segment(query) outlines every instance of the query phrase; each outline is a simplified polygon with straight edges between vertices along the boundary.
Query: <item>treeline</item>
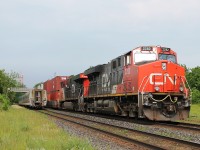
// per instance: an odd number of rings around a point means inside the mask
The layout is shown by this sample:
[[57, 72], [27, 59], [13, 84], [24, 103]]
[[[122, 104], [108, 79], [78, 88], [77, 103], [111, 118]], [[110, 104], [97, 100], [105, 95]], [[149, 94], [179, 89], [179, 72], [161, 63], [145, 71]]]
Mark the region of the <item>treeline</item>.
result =
[[192, 91], [192, 103], [200, 103], [200, 67], [198, 66], [194, 68], [187, 68], [186, 65], [183, 65], [186, 71], [186, 77], [189, 85]]
[[6, 73], [5, 70], [0, 70], [0, 110], [7, 110], [10, 104], [15, 103], [15, 96], [16, 96], [14, 92], [10, 91], [10, 88], [13, 87], [24, 87], [24, 85], [21, 85], [18, 81], [17, 83], [16, 79], [19, 75], [19, 74], [15, 72], [11, 72], [10, 74]]

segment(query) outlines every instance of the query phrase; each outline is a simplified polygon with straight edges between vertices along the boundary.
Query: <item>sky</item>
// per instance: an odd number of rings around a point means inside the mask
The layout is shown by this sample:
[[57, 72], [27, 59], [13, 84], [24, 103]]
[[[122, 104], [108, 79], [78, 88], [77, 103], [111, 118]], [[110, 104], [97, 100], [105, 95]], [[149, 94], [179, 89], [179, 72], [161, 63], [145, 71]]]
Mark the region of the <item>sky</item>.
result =
[[200, 65], [200, 8], [200, 0], [0, 0], [0, 69], [4, 69], [8, 72], [13, 71], [17, 72], [23, 75], [24, 79], [24, 84], [28, 87], [32, 87], [37, 83], [45, 81], [52, 78], [56, 75], [75, 75], [82, 72], [91, 66], [106, 63], [115, 58], [139, 46], [154, 45], [159, 45], [171, 48], [177, 52], [178, 56], [178, 60], [180, 64], [186, 64], [186, 66], [192, 68]]

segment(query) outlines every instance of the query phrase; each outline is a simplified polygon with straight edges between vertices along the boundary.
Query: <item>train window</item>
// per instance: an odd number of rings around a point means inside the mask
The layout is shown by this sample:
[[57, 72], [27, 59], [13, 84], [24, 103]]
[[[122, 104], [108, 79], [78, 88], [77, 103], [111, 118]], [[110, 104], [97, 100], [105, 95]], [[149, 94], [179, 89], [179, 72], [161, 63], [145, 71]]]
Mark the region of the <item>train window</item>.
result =
[[131, 63], [131, 59], [130, 54], [126, 55], [125, 54], [124, 65], [130, 65]]
[[113, 61], [112, 64], [112, 68], [115, 69], [116, 67], [116, 61]]
[[130, 63], [130, 55], [127, 55], [126, 61], [128, 66]]
[[159, 54], [159, 60], [166, 60], [170, 61], [174, 63], [176, 63], [176, 57], [174, 55], [164, 54]]
[[137, 53], [136, 52], [135, 57], [134, 61], [135, 59], [135, 63], [145, 62], [154, 61], [156, 60], [156, 54], [154, 53]]

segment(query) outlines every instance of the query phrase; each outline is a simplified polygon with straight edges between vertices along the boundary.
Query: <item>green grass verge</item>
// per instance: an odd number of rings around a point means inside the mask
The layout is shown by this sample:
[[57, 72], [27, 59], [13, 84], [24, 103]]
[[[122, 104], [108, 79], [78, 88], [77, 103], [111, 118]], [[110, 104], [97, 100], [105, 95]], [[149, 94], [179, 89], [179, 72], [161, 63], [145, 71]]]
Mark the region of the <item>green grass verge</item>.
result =
[[198, 120], [200, 121], [200, 104], [192, 104], [190, 114], [190, 118], [189, 119], [195, 120], [193, 119]]
[[92, 150], [93, 149], [91, 145], [89, 145], [87, 141], [76, 138], [69, 135], [64, 132], [63, 129], [57, 127], [56, 124], [49, 120], [46, 116], [24, 108], [10, 108], [9, 111], [0, 111], [0, 149], [3, 150], [10, 150], [14, 149], [19, 150], [35, 149], [40, 150], [62, 150], [71, 149], [75, 150], [82, 149]]
[[199, 114], [200, 110], [200, 104], [192, 104], [191, 106], [189, 118], [188, 118], [185, 120], [178, 120], [181, 122], [191, 123], [196, 124], [200, 124], [200, 112]]

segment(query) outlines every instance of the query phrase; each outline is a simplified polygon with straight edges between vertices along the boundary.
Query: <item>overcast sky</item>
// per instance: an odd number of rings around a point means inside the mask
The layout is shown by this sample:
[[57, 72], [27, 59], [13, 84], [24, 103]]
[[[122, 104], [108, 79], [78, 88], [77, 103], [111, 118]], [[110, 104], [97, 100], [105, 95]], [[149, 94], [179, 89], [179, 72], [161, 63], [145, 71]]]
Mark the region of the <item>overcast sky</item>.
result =
[[24, 75], [24, 82], [29, 88], [37, 83], [51, 78], [55, 75], [66, 75], [77, 74], [87, 69], [88, 67], [106, 63], [112, 59], [136, 47], [144, 45], [159, 45], [169, 47], [175, 50], [178, 54], [179, 63], [185, 64], [189, 67], [195, 67], [199, 65], [200, 59], [200, 0], [0, 0], [0, 69], [6, 69], [7, 73], [12, 70]]

